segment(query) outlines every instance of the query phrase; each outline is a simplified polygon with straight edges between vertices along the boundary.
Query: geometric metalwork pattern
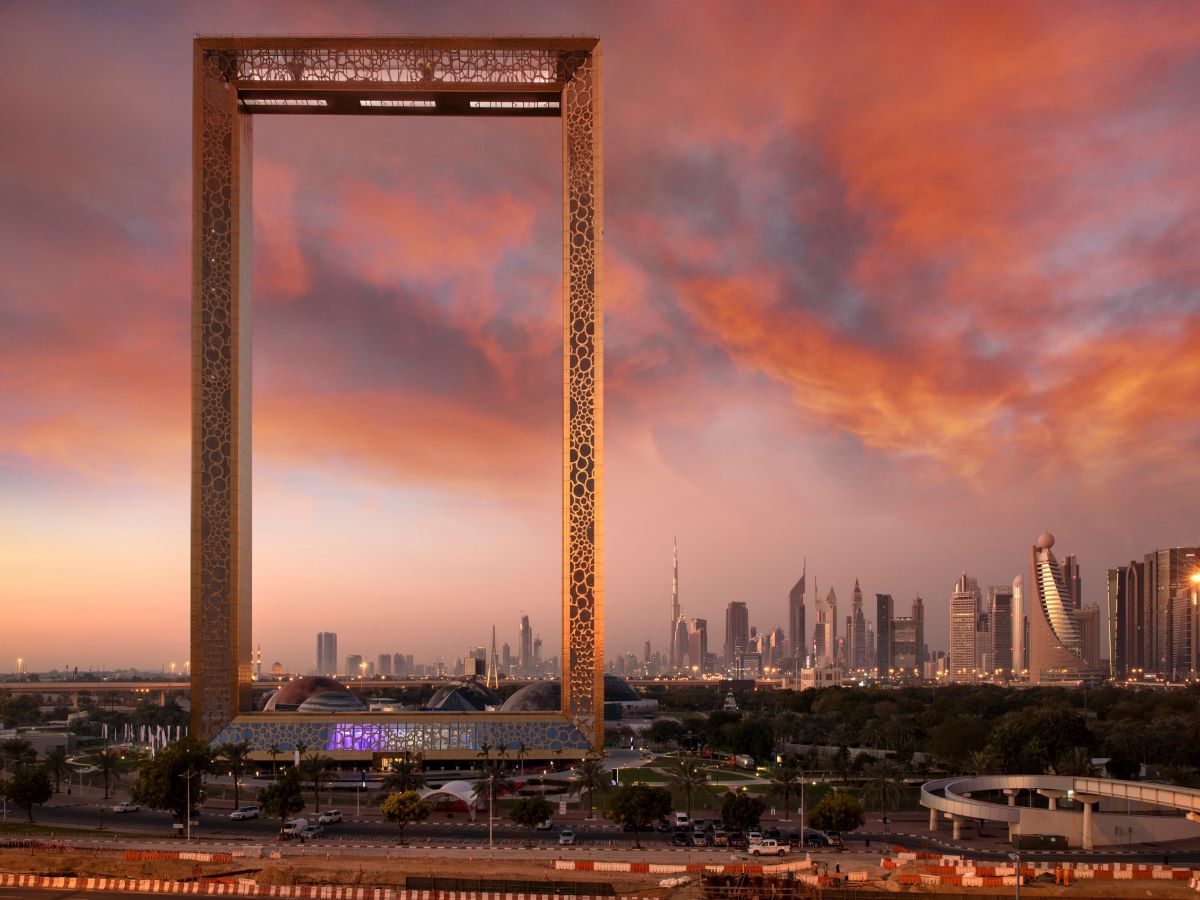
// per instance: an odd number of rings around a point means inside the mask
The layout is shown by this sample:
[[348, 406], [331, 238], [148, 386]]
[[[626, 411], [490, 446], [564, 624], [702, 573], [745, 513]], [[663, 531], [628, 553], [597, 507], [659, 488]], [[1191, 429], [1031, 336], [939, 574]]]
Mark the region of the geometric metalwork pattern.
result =
[[562, 118], [563, 186], [564, 441], [562, 716], [598, 750], [603, 743], [603, 354], [600, 264], [602, 247], [601, 52], [595, 38], [334, 37], [314, 38], [196, 38], [194, 49], [193, 153], [193, 407], [191, 640], [193, 733], [210, 741], [251, 704], [251, 214], [252, 116], [262, 114], [549, 116]]
[[214, 744], [248, 741], [255, 756], [262, 757], [272, 745], [284, 754], [301, 747], [330, 754], [337, 758], [361, 759], [364, 755], [419, 752], [430, 758], [475, 758], [486, 747], [499, 756], [521, 753], [530, 758], [544, 758], [552, 754], [577, 757], [591, 751], [591, 740], [562, 717], [551, 714], [499, 714], [439, 716], [435, 713], [358, 715], [350, 717], [294, 716], [283, 714], [255, 714], [240, 716], [219, 732]]

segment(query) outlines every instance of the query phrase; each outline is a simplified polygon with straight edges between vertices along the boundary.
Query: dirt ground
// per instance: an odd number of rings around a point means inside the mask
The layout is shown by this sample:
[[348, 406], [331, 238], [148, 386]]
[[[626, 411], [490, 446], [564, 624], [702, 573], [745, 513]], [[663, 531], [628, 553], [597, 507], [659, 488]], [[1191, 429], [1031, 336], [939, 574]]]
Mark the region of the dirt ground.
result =
[[[171, 880], [228, 875], [253, 879], [260, 884], [285, 885], [334, 885], [404, 887], [406, 876], [503, 879], [507, 880], [612, 883], [618, 893], [675, 900], [699, 896], [695, 881], [678, 889], [659, 888], [660, 875], [555, 870], [552, 861], [528, 859], [485, 859], [464, 853], [447, 856], [420, 855], [396, 859], [350, 855], [345, 852], [326, 854], [316, 850], [309, 856], [277, 859], [236, 859], [230, 864], [202, 863], [186, 860], [125, 860], [121, 855], [103, 851], [0, 849], [0, 872], [64, 876], [146, 878]], [[1082, 880], [1064, 888], [1042, 880], [1022, 885], [1022, 896], [1079, 900], [1144, 900], [1194, 900], [1196, 895], [1185, 882]], [[932, 896], [952, 893], [960, 897], [975, 894], [996, 896], [997, 888], [901, 886], [890, 880], [858, 886], [860, 890]]]

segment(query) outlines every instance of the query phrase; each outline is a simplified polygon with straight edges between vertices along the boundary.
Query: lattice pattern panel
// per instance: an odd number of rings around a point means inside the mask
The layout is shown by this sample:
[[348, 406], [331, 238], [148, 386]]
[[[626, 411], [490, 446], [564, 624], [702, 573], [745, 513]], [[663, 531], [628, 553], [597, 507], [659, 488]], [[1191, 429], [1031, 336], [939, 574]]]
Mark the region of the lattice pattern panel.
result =
[[449, 83], [525, 86], [548, 86], [571, 80], [571, 64], [581, 56], [552, 50], [483, 48], [477, 49], [405, 48], [351, 48], [265, 49], [238, 51], [236, 72], [238, 80], [252, 82], [294, 82], [414, 85]]
[[283, 754], [302, 747], [308, 752], [335, 752], [388, 753], [445, 751], [475, 755], [486, 745], [496, 752], [507, 750], [512, 755], [524, 744], [526, 756], [540, 752], [587, 751], [591, 745], [589, 740], [568, 722], [528, 721], [514, 715], [510, 720], [478, 722], [432, 718], [428, 721], [265, 721], [234, 720], [224, 728], [213, 743], [218, 745], [248, 740], [253, 751], [266, 753], [272, 744]]
[[602, 461], [602, 341], [597, 279], [600, 235], [599, 110], [597, 59], [590, 55], [576, 66], [573, 79], [563, 91], [565, 273], [567, 398], [566, 420], [568, 461], [565, 470], [567, 579], [564, 592], [566, 632], [563, 711], [584, 733], [596, 735], [596, 747], [603, 746], [602, 681], [603, 610], [600, 560], [600, 516]]
[[249, 154], [249, 124], [239, 120], [220, 57], [207, 54], [203, 59], [196, 112], [198, 129], [195, 226], [197, 287], [193, 315], [193, 533], [192, 672], [193, 732], [206, 736], [213, 735], [238, 712], [242, 681], [249, 682], [249, 594], [242, 589], [241, 566], [248, 565], [248, 499], [238, 495], [238, 465], [250, 462], [239, 458], [240, 398], [249, 388], [240, 384], [236, 356], [238, 346], [239, 304], [245, 303], [235, 270], [240, 170], [236, 152]]

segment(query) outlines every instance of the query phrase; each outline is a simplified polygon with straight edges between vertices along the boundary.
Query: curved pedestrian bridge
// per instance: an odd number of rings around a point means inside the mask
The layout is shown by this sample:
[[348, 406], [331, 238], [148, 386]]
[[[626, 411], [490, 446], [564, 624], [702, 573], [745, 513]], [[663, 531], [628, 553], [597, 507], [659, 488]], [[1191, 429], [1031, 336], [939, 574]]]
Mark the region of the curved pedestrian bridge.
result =
[[1200, 791], [1158, 783], [1124, 781], [1104, 778], [1044, 775], [987, 775], [934, 780], [922, 785], [920, 804], [930, 810], [930, 831], [937, 831], [939, 815], [951, 821], [954, 840], [960, 839], [964, 823], [1005, 823], [1010, 836], [1037, 834], [1065, 835], [1069, 844], [1086, 850], [1101, 846], [1168, 841], [1200, 837]]

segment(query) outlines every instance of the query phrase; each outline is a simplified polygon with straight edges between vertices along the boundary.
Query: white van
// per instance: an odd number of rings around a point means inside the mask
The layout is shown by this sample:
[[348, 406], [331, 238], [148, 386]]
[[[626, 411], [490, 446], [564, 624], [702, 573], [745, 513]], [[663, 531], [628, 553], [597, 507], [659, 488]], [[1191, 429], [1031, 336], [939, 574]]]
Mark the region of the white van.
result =
[[283, 824], [280, 834], [284, 838], [293, 838], [297, 836], [302, 829], [308, 826], [308, 820], [303, 818], [288, 820]]
[[689, 824], [689, 817], [687, 813], [681, 812], [674, 812], [674, 828], [686, 828]]

